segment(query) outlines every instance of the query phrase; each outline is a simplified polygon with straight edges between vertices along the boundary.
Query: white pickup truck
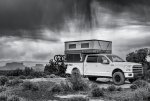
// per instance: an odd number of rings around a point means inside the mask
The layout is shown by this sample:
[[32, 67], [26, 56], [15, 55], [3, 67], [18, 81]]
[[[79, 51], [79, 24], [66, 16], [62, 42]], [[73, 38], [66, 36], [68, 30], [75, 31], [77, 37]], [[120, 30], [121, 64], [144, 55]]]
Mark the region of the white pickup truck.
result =
[[137, 79], [142, 76], [143, 72], [143, 69], [141, 64], [136, 63], [126, 62], [122, 59], [116, 55], [108, 54], [90, 54], [86, 55], [84, 60], [81, 62], [66, 62], [67, 66], [68, 64], [67, 68], [66, 73], [71, 74], [73, 72], [80, 72], [80, 74], [84, 76], [89, 78], [89, 80], [95, 81], [96, 79], [101, 77], [112, 78], [114, 84], [119, 85], [124, 84], [125, 80], [128, 79], [131, 83]]
[[119, 57], [115, 55], [112, 55], [112, 41], [100, 40], [92, 39], [94, 40], [85, 40], [73, 41], [69, 41], [65, 42], [65, 64], [69, 65], [68, 66], [66, 72], [67, 73], [71, 74], [73, 70], [74, 71], [77, 71], [81, 73], [81, 75], [82, 75], [89, 78], [89, 80], [93, 80], [94, 81], [99, 77], [103, 77], [112, 78], [114, 83], [118, 85], [120, 85], [124, 83], [127, 78], [130, 82], [136, 81], [135, 80], [140, 77], [141, 77], [143, 73], [143, 69], [141, 64], [136, 63], [126, 62], [122, 59]]

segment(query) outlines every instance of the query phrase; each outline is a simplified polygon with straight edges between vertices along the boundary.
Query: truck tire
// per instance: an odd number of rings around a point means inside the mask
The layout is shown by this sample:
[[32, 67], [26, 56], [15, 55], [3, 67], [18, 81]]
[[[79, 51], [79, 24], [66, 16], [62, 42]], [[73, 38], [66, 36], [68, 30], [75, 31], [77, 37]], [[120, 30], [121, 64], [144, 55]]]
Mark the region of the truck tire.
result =
[[97, 79], [97, 77], [89, 77], [87, 78], [91, 81], [96, 81]]
[[130, 83], [132, 83], [137, 80], [135, 79], [128, 79]]
[[124, 74], [121, 72], [115, 72], [113, 75], [113, 79], [112, 77], [114, 84], [119, 85], [120, 85], [124, 84], [125, 80]]

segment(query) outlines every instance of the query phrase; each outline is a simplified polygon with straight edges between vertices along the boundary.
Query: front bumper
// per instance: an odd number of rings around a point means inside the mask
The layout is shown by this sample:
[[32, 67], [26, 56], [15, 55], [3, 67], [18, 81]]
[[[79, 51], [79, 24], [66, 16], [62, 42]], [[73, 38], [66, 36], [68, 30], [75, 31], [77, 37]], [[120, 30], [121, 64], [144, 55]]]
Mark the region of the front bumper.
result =
[[140, 78], [144, 75], [143, 74], [139, 73], [124, 73], [125, 78]]

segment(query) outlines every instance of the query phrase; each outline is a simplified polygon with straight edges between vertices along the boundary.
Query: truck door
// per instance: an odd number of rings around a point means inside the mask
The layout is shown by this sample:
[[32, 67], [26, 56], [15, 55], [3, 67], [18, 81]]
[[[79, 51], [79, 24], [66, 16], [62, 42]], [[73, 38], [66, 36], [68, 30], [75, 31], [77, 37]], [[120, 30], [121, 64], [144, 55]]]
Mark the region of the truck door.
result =
[[104, 76], [111, 76], [111, 72], [109, 71], [111, 71], [111, 67], [109, 61], [105, 56], [99, 55], [98, 58], [97, 71], [99, 74], [99, 75]]
[[88, 56], [86, 60], [85, 58], [84, 67], [84, 75], [97, 75], [98, 71], [97, 73], [97, 69], [98, 61], [97, 63], [98, 58], [99, 57], [95, 55], [93, 56]]
[[110, 71], [110, 67], [111, 67], [109, 64], [109, 60], [104, 56], [98, 56], [94, 55], [96, 56], [88, 56], [84, 64], [84, 73], [85, 75], [98, 76], [111, 76], [111, 73], [108, 71]]

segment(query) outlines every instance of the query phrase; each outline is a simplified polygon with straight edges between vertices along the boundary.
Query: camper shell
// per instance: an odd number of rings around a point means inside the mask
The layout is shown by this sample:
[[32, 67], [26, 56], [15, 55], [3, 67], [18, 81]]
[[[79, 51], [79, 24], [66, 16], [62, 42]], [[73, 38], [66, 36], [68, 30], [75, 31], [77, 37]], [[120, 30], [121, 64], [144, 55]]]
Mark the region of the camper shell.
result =
[[91, 54], [111, 54], [112, 52], [112, 41], [98, 40], [94, 39], [92, 40], [85, 40], [73, 41], [69, 41], [65, 42], [65, 57], [66, 55], [65, 61], [68, 62], [83, 62], [85, 58], [86, 55]]

